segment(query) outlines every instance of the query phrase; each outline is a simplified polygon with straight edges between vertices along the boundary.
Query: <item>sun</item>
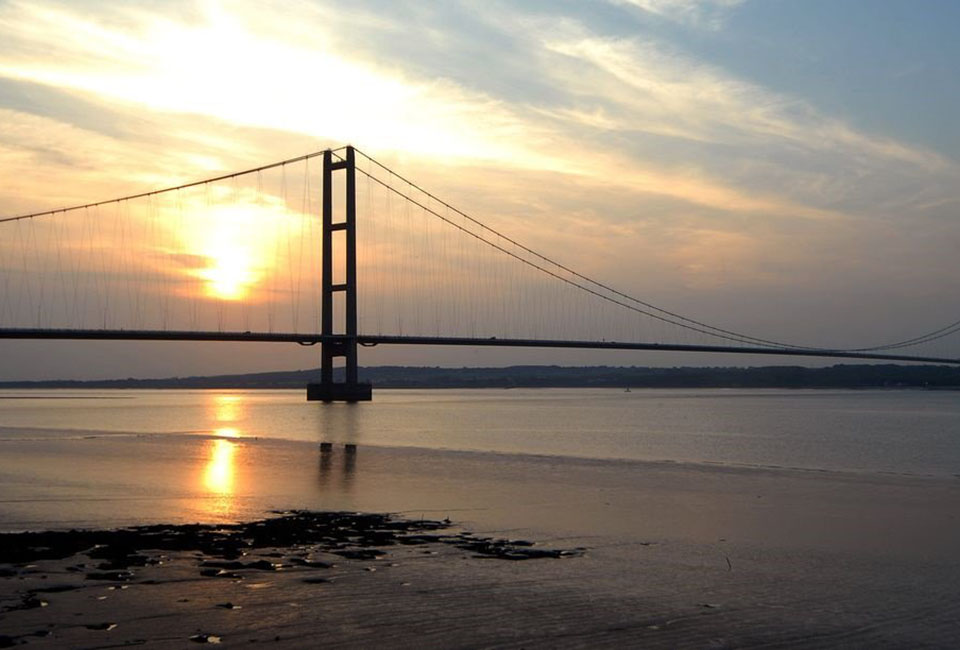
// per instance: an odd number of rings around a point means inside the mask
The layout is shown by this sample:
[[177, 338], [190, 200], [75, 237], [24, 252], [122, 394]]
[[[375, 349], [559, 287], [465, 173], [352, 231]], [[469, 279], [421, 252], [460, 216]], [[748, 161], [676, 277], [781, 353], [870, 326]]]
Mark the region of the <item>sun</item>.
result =
[[206, 254], [209, 266], [198, 271], [198, 275], [205, 280], [205, 290], [208, 297], [231, 301], [238, 301], [247, 298], [252, 288], [257, 282], [262, 274], [256, 269], [253, 252], [244, 246], [223, 242], [212, 246]]
[[210, 188], [202, 198], [189, 202], [184, 211], [190, 215], [189, 224], [178, 232], [179, 249], [191, 262], [185, 273], [201, 281], [201, 286], [193, 288], [190, 293], [219, 301], [257, 301], [263, 299], [262, 286], [271, 273], [277, 273], [279, 243], [291, 230], [291, 222], [299, 218], [286, 209], [280, 200], [249, 190], [232, 190], [228, 188]]

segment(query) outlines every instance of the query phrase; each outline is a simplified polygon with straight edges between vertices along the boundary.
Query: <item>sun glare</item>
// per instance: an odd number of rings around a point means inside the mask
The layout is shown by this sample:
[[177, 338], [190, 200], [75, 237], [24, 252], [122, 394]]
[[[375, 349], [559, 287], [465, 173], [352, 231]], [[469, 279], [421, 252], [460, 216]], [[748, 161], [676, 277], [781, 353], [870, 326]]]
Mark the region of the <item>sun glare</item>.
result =
[[251, 251], [242, 246], [233, 246], [228, 242], [214, 244], [206, 256], [209, 264], [207, 268], [198, 271], [198, 275], [205, 280], [206, 292], [208, 296], [224, 300], [240, 300], [246, 298], [250, 290], [259, 278], [259, 274], [254, 270], [252, 261], [253, 257]]
[[195, 274], [204, 281], [204, 292], [209, 297], [223, 300], [238, 301], [248, 297], [253, 288], [265, 272], [266, 252], [257, 248], [263, 244], [266, 235], [257, 224], [255, 211], [248, 206], [224, 206], [207, 210], [191, 236], [194, 253], [206, 260], [206, 267], [195, 270]]
[[246, 191], [237, 192], [225, 191], [211, 199], [197, 202], [189, 206], [190, 222], [177, 233], [181, 253], [196, 261], [186, 269], [186, 273], [202, 283], [190, 292], [215, 300], [259, 302], [266, 297], [259, 291], [270, 274], [279, 272], [278, 244], [283, 238], [300, 229], [293, 226], [301, 216], [286, 209], [280, 200]]

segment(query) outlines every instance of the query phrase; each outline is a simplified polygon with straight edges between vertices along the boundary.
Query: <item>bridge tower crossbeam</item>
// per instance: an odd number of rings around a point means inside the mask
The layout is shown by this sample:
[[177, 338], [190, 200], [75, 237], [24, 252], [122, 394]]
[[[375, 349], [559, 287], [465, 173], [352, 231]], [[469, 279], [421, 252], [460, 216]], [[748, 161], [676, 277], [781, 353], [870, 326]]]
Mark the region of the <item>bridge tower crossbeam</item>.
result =
[[[307, 399], [311, 401], [345, 401], [349, 402], [368, 401], [373, 397], [371, 384], [358, 382], [357, 351], [358, 347], [357, 310], [356, 235], [356, 172], [354, 148], [347, 146], [344, 159], [335, 161], [330, 150], [323, 153], [322, 202], [322, 259], [321, 336], [321, 382], [307, 385]], [[344, 220], [333, 222], [334, 196], [333, 175], [334, 171], [343, 171], [345, 176]], [[334, 283], [334, 233], [338, 231], [344, 231], [342, 250], [344, 283]], [[344, 293], [343, 329], [338, 332], [335, 326], [334, 297], [336, 293]], [[334, 382], [334, 359], [339, 357], [345, 358], [344, 381]]]

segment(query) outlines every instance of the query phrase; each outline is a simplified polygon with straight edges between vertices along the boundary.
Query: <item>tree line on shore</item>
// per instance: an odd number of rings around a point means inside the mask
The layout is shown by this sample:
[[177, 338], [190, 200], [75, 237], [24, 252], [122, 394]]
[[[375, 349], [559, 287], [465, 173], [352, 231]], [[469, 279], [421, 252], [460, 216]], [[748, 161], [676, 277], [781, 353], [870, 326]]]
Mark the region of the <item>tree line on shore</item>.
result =
[[[856, 364], [840, 364], [821, 368], [793, 366], [729, 367], [639, 367], [595, 366], [583, 367], [559, 366], [463, 367], [459, 368], [437, 367], [381, 366], [360, 369], [360, 380], [373, 383], [377, 388], [511, 388], [518, 387], [673, 388], [899, 388], [951, 389], [960, 387], [960, 367], [940, 365]], [[0, 388], [221, 388], [225, 389], [258, 388], [302, 388], [309, 382], [319, 380], [319, 369], [229, 375], [140, 379], [15, 381], [0, 382]], [[342, 381], [342, 369], [336, 369], [335, 380]]]

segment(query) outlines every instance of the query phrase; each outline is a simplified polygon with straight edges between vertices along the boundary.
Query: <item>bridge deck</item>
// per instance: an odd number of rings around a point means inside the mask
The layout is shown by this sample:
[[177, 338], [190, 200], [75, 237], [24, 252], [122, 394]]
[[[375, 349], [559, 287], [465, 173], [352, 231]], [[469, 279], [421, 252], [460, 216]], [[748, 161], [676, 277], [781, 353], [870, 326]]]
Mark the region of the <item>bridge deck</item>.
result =
[[[516, 339], [491, 337], [487, 338], [363, 335], [357, 337], [358, 344], [365, 346], [389, 345], [460, 346], [591, 349], [750, 354], [781, 356], [896, 361], [960, 365], [960, 359], [907, 355], [820, 349], [670, 344], [606, 341]], [[0, 339], [165, 341], [280, 342], [310, 345], [327, 342], [343, 342], [345, 336], [298, 333], [285, 333], [201, 331], [57, 329], [0, 328]]]

